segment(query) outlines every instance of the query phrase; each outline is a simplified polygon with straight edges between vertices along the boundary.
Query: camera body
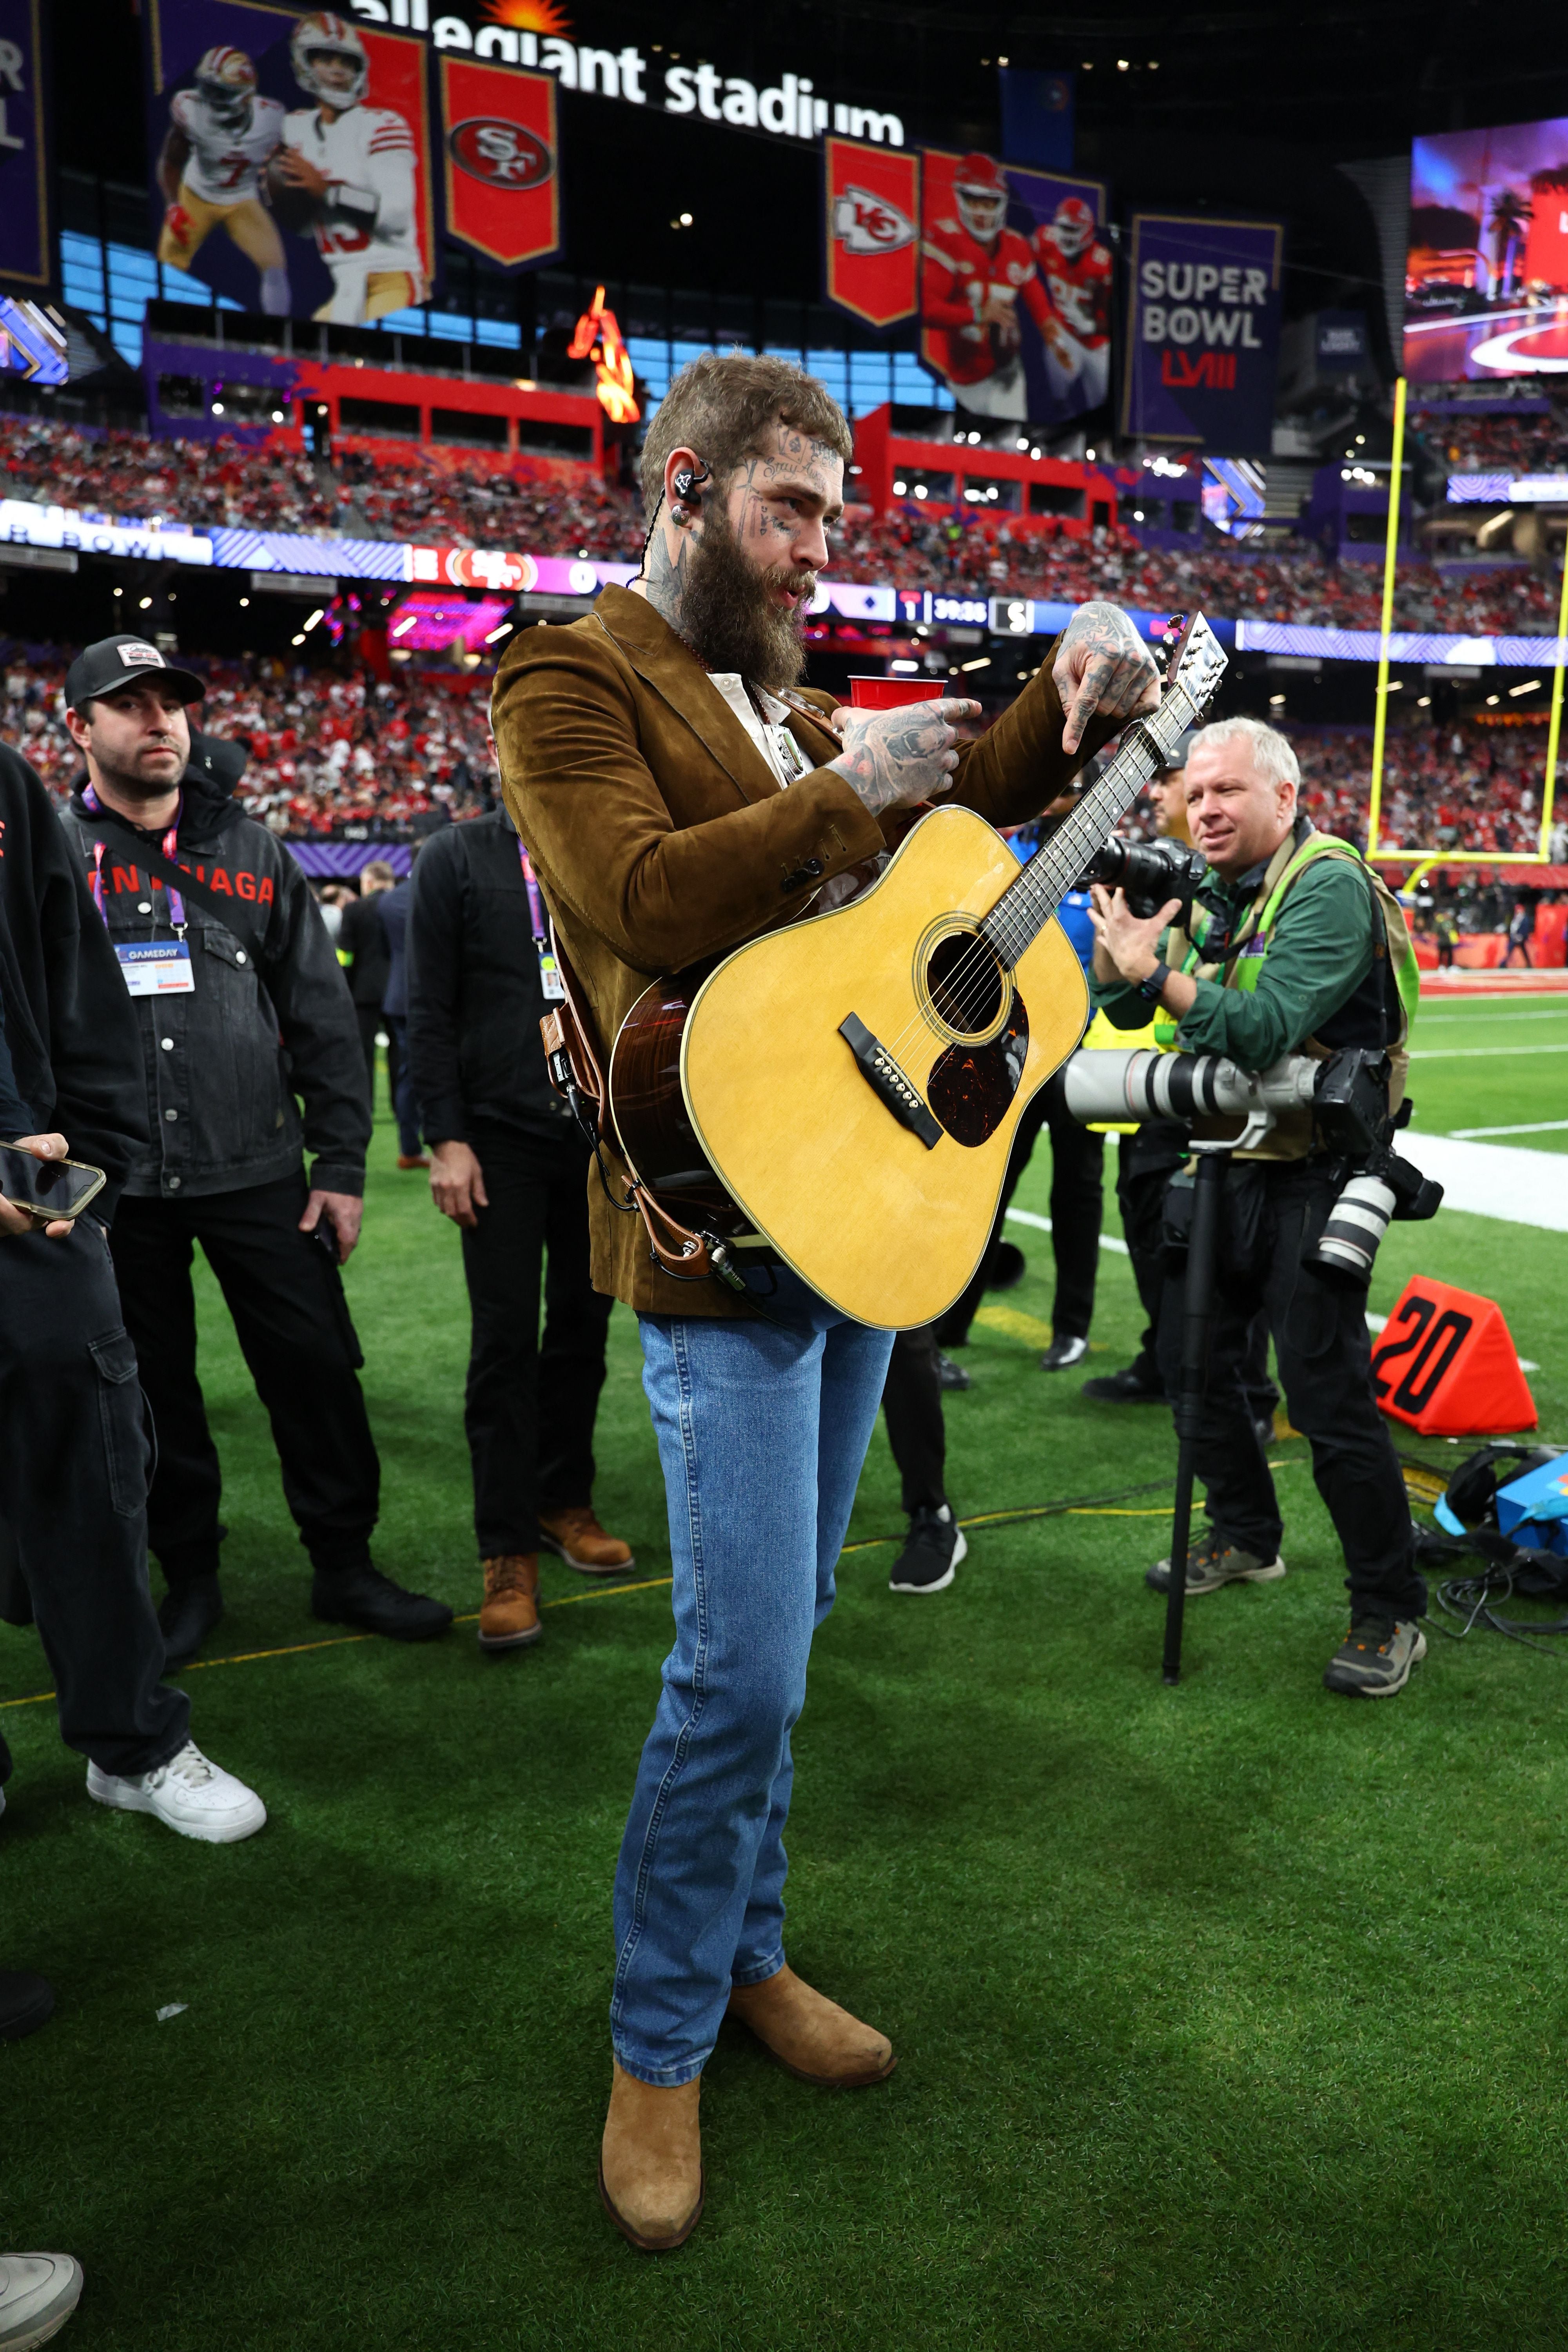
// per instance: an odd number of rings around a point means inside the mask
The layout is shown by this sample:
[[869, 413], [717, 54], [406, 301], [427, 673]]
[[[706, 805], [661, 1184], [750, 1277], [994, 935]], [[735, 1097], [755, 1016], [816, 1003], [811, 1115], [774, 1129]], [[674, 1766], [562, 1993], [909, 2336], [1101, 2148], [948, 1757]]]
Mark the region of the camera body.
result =
[[1130, 843], [1112, 837], [1098, 851], [1085, 870], [1079, 887], [1094, 883], [1124, 890], [1131, 911], [1141, 919], [1152, 919], [1173, 898], [1182, 902], [1179, 920], [1185, 921], [1194, 898], [1209, 874], [1207, 864], [1196, 851], [1180, 843], [1163, 838], [1151, 843]]
[[1365, 1289], [1376, 1252], [1391, 1220], [1425, 1221], [1436, 1214], [1444, 1189], [1392, 1150], [1392, 1136], [1409, 1119], [1411, 1106], [1406, 1100], [1396, 1118], [1389, 1109], [1391, 1066], [1386, 1052], [1343, 1047], [1322, 1065], [1313, 1100], [1315, 1133], [1321, 1149], [1349, 1162], [1349, 1178], [1335, 1200], [1321, 1236], [1303, 1260], [1320, 1277], [1344, 1288]]

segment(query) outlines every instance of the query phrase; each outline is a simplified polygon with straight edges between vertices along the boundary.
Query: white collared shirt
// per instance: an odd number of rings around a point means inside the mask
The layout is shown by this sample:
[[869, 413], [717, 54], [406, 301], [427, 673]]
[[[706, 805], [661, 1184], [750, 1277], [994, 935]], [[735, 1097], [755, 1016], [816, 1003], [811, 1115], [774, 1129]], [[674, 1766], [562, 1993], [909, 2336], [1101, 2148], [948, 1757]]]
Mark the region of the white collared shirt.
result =
[[758, 747], [783, 788], [787, 789], [792, 782], [809, 771], [811, 764], [787, 727], [788, 706], [764, 690], [755, 689], [755, 702], [739, 673], [709, 673], [710, 680]]

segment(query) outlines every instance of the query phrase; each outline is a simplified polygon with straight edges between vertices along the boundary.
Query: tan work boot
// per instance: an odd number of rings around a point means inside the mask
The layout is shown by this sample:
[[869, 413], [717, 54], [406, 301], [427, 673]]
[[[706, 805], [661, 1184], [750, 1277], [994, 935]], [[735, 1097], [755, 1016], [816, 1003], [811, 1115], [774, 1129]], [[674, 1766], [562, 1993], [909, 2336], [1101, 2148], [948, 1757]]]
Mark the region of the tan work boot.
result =
[[641, 2251], [668, 2251], [683, 2243], [700, 2218], [705, 2196], [699, 2116], [700, 2077], [674, 2088], [651, 2086], [625, 2072], [617, 2061], [603, 2137], [598, 2185], [604, 2208], [624, 2237]]
[[573, 1569], [585, 1574], [612, 1574], [630, 1570], [636, 1564], [631, 1549], [623, 1541], [608, 1535], [598, 1522], [591, 1506], [571, 1507], [539, 1517], [542, 1541]]
[[889, 2041], [805, 1983], [787, 1965], [761, 1984], [732, 1988], [727, 2010], [752, 2031], [780, 2063], [801, 2079], [822, 2087], [859, 2087], [883, 2081], [898, 2063]]
[[537, 1608], [538, 1562], [536, 1555], [501, 1555], [481, 1561], [486, 1589], [479, 1616], [478, 1638], [481, 1648], [493, 1652], [530, 1643], [541, 1638], [542, 1631]]

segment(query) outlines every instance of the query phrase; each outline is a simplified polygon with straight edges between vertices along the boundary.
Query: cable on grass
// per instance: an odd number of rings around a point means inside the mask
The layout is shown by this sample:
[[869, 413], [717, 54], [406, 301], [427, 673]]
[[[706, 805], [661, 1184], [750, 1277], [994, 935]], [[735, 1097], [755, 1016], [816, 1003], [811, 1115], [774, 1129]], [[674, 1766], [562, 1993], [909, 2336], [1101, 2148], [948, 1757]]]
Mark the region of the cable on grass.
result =
[[1568, 1591], [1568, 1563], [1559, 1563], [1551, 1556], [1516, 1546], [1494, 1530], [1476, 1528], [1457, 1538], [1416, 1525], [1415, 1561], [1435, 1572], [1441, 1567], [1469, 1563], [1469, 1572], [1445, 1576], [1433, 1586], [1439, 1611], [1462, 1622], [1457, 1631], [1429, 1612], [1424, 1621], [1435, 1631], [1456, 1642], [1465, 1640], [1479, 1625], [1548, 1656], [1563, 1656], [1541, 1637], [1568, 1634], [1568, 1615], [1552, 1620], [1522, 1620], [1506, 1615], [1497, 1604], [1511, 1601], [1517, 1590], [1524, 1598], [1563, 1597]]

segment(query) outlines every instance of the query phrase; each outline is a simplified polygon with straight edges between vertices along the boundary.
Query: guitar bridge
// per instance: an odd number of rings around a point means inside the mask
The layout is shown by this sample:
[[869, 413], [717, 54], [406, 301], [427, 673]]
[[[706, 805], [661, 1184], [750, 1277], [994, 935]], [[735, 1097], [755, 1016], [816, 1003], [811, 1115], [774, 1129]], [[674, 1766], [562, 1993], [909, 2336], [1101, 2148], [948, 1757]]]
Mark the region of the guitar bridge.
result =
[[896, 1060], [853, 1013], [839, 1026], [839, 1034], [845, 1038], [864, 1077], [895, 1118], [921, 1140], [927, 1150], [934, 1149], [943, 1131], [913, 1085]]

